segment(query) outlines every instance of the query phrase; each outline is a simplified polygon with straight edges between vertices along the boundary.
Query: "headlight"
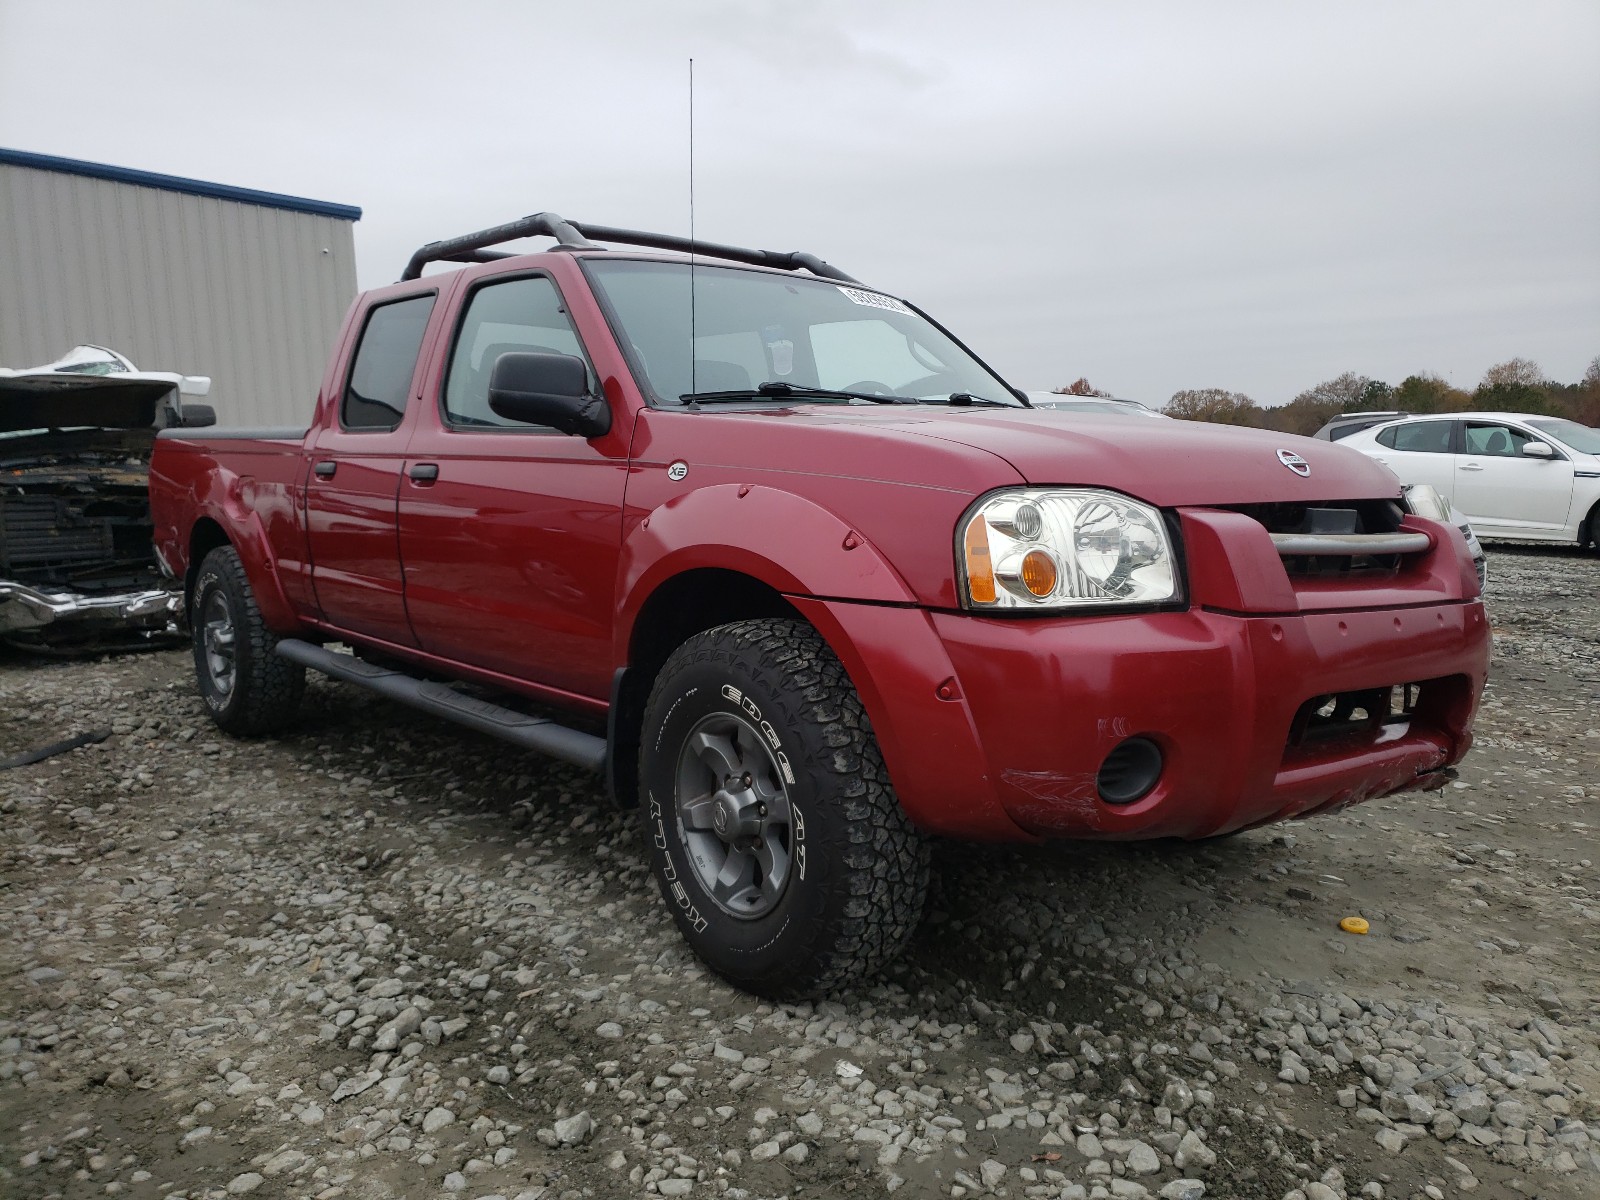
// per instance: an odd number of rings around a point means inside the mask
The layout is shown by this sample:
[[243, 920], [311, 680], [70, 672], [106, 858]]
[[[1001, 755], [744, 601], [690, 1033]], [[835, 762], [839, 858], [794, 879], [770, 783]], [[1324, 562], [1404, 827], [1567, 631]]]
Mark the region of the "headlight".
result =
[[1450, 504], [1429, 484], [1413, 484], [1403, 487], [1403, 493], [1408, 511], [1416, 516], [1451, 524]]
[[957, 557], [963, 605], [972, 610], [1058, 610], [1081, 607], [1160, 603], [1177, 596], [1175, 560], [1160, 511], [1114, 492], [1073, 489], [1014, 489], [990, 495], [968, 512], [957, 531]]

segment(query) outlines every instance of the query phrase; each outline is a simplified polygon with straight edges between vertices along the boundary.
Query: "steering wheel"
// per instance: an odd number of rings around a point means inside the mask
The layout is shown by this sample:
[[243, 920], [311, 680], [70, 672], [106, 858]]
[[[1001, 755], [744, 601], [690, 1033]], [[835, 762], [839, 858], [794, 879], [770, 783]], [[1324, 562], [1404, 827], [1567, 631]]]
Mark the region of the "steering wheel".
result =
[[863, 380], [851, 384], [842, 390], [853, 392], [858, 392], [887, 395], [897, 395], [895, 391], [886, 384], [873, 380]]

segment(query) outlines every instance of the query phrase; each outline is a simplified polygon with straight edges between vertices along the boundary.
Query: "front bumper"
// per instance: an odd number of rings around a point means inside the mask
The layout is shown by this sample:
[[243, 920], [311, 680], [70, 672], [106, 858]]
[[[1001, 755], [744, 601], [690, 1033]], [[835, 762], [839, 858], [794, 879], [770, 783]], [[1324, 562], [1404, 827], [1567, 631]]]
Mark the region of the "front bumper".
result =
[[[798, 597], [791, 600], [839, 653], [864, 702], [901, 805], [925, 832], [971, 840], [1202, 838], [1444, 782], [1443, 771], [1466, 754], [1490, 658], [1490, 632], [1480, 599], [1386, 608], [1246, 616], [1197, 607], [1184, 611], [1052, 619], [1009, 619]], [[1330, 741], [1296, 740], [1308, 701], [1418, 683], [1423, 693], [1409, 721]], [[1159, 745], [1165, 763], [1155, 788], [1131, 805], [1108, 804], [1099, 795], [1097, 775], [1113, 747], [1140, 735]]]
[[[933, 619], [970, 707], [991, 786], [1011, 821], [1034, 835], [1107, 838], [1202, 837], [1309, 814], [1443, 781], [1439, 773], [1466, 754], [1490, 655], [1489, 629], [1481, 601], [1416, 608], [1249, 617], [1196, 610], [1048, 624], [994, 621], [941, 613]], [[1420, 701], [1408, 718], [1319, 740], [1304, 734], [1305, 714], [1328, 696], [1368, 694], [1420, 683]], [[1158, 745], [1164, 764], [1154, 788], [1132, 804], [1109, 804], [1100, 796], [1097, 775], [1114, 747], [1136, 736]]]
[[[1466, 754], [1490, 659], [1491, 635], [1467, 546], [1453, 527], [1408, 516], [1401, 529], [1429, 534], [1430, 548], [1391, 569], [1336, 574], [1291, 572], [1262, 524], [1241, 512], [1196, 509], [1182, 511], [1188, 582], [1187, 609], [1017, 618], [794, 597], [792, 601], [838, 652], [860, 693], [903, 808], [924, 831], [969, 839], [1206, 837], [1443, 782], [1445, 770]], [[1100, 773], [1112, 751], [1132, 738], [1146, 739], [1160, 750], [1160, 776], [1131, 803], [1109, 803]], [[1353, 723], [1319, 716], [1321, 710], [1387, 714], [1395, 687], [1416, 698], [1404, 718]]]
[[120, 631], [143, 633], [176, 631], [184, 614], [184, 596], [180, 585], [105, 594], [91, 594], [38, 589], [13, 581], [0, 580], [0, 636], [55, 642], [89, 639]]

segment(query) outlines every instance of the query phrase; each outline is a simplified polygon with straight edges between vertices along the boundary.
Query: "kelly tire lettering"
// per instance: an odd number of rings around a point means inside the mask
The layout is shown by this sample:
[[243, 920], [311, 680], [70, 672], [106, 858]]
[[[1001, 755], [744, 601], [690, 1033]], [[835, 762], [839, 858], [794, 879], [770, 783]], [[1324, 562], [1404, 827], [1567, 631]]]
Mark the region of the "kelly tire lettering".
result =
[[[762, 618], [723, 625], [693, 636], [672, 653], [655, 680], [645, 713], [640, 755], [643, 830], [660, 891], [680, 932], [705, 963], [737, 987], [775, 1000], [823, 996], [877, 971], [904, 948], [919, 920], [928, 880], [928, 847], [900, 810], [861, 703], [840, 662], [813, 628], [797, 619]], [[762, 903], [746, 910], [733, 906], [722, 879], [703, 877], [710, 828], [702, 817], [708, 802], [736, 809], [738, 767], [713, 795], [714, 783], [690, 786], [698, 769], [689, 742], [695, 731], [740, 727], [745, 739], [723, 743], [744, 754], [744, 785], [762, 771], [779, 793], [770, 803], [788, 803], [781, 848], [788, 870], [757, 871], [749, 896], [764, 887]], [[728, 857], [767, 833], [739, 840], [752, 826], [732, 824], [724, 841], [708, 843]], [[702, 864], [697, 871], [688, 843], [692, 841]], [[777, 856], [768, 845], [762, 868]]]

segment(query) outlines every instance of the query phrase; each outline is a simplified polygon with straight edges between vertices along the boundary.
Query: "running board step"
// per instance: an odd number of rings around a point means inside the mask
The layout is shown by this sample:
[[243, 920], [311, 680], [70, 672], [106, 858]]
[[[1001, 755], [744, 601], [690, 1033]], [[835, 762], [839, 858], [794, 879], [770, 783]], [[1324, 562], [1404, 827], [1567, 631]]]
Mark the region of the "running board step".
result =
[[291, 661], [432, 714], [526, 748], [598, 772], [607, 760], [606, 739], [538, 718], [464, 694], [444, 684], [426, 681], [297, 639], [279, 640], [275, 653]]

